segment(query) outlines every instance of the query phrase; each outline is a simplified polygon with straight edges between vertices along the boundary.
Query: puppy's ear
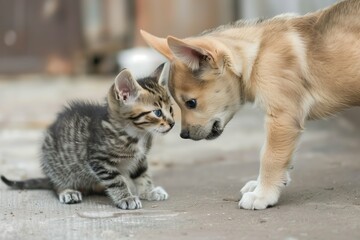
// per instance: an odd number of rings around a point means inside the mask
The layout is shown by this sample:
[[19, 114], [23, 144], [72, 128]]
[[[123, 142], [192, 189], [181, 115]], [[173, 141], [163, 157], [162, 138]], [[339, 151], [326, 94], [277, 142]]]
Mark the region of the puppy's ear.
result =
[[168, 59], [171, 61], [173, 58], [174, 57], [169, 47], [168, 46], [167, 40], [164, 38], [160, 38], [153, 35], [143, 30], [140, 30], [140, 32], [143, 38], [149, 46], [156, 50], [163, 55]]
[[117, 99], [126, 104], [128, 104], [134, 101], [139, 95], [139, 93], [141, 89], [141, 87], [133, 77], [130, 71], [126, 69], [124, 69], [119, 73], [115, 79], [114, 86], [115, 90], [114, 88], [115, 94]]
[[191, 40], [186, 40], [186, 42], [177, 38], [169, 36], [167, 39], [168, 45], [171, 50], [176, 58], [187, 65], [188, 67], [194, 71], [199, 69], [201, 67], [201, 63], [205, 63], [216, 69], [217, 65], [215, 60], [216, 54], [197, 43], [195, 42], [191, 42]]

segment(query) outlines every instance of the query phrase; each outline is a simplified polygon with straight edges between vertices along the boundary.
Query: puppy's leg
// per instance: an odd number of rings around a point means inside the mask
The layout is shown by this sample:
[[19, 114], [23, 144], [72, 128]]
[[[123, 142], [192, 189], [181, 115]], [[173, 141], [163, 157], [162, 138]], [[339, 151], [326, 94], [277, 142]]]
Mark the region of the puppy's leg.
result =
[[267, 138], [262, 153], [260, 171], [257, 181], [251, 181], [246, 184], [241, 191], [243, 195], [239, 203], [239, 208], [250, 209], [264, 209], [277, 203], [281, 190], [290, 180], [287, 170], [288, 170], [292, 155], [301, 131], [301, 124], [288, 114], [282, 114], [277, 116], [267, 116], [266, 120], [267, 134]]

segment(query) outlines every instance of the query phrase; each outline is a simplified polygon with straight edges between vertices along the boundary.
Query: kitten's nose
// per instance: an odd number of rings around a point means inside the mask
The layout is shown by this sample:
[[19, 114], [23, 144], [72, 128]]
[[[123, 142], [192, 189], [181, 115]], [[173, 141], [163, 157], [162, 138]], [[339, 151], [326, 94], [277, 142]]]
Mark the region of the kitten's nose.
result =
[[189, 139], [190, 137], [189, 131], [187, 130], [182, 130], [180, 134], [180, 137], [185, 139]]
[[171, 129], [172, 127], [173, 129], [173, 127], [175, 124], [175, 122], [173, 121], [169, 123]]

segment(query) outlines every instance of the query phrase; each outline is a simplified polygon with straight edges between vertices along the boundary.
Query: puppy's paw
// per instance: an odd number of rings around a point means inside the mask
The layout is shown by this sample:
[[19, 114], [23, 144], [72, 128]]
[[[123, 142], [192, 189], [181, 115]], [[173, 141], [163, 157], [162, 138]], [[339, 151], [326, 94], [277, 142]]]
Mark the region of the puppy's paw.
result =
[[248, 192], [253, 192], [257, 186], [257, 181], [255, 180], [251, 180], [253, 181], [248, 181], [245, 185], [240, 191], [242, 195], [243, 195]]
[[156, 187], [150, 192], [148, 194], [147, 200], [152, 201], [162, 201], [168, 199], [169, 195], [168, 194], [162, 187], [158, 186], [159, 187]]
[[82, 200], [82, 195], [80, 191], [69, 189], [68, 189], [61, 191], [59, 194], [59, 199], [61, 203], [67, 204], [71, 204], [80, 203]]
[[254, 210], [259, 210], [266, 209], [267, 207], [275, 205], [278, 201], [280, 194], [280, 192], [276, 190], [269, 191], [263, 192], [265, 191], [257, 191], [257, 187], [253, 192], [248, 192], [244, 193], [239, 203], [239, 208]]
[[119, 203], [116, 204], [117, 207], [124, 210], [131, 210], [138, 209], [142, 208], [142, 206], [141, 202], [139, 198], [135, 196], [131, 196], [120, 200]]

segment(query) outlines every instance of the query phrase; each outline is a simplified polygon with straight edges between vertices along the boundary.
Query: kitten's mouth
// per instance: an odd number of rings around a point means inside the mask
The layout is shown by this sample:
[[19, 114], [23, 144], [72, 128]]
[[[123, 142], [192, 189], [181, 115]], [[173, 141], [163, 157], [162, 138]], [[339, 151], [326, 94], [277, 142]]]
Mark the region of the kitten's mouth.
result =
[[170, 128], [164, 131], [155, 130], [155, 132], [162, 134], [166, 134], [173, 128]]
[[221, 135], [223, 131], [223, 129], [221, 127], [220, 121], [216, 120], [218, 121], [215, 121], [213, 125], [210, 133], [205, 139], [207, 140], [211, 140], [215, 139]]

